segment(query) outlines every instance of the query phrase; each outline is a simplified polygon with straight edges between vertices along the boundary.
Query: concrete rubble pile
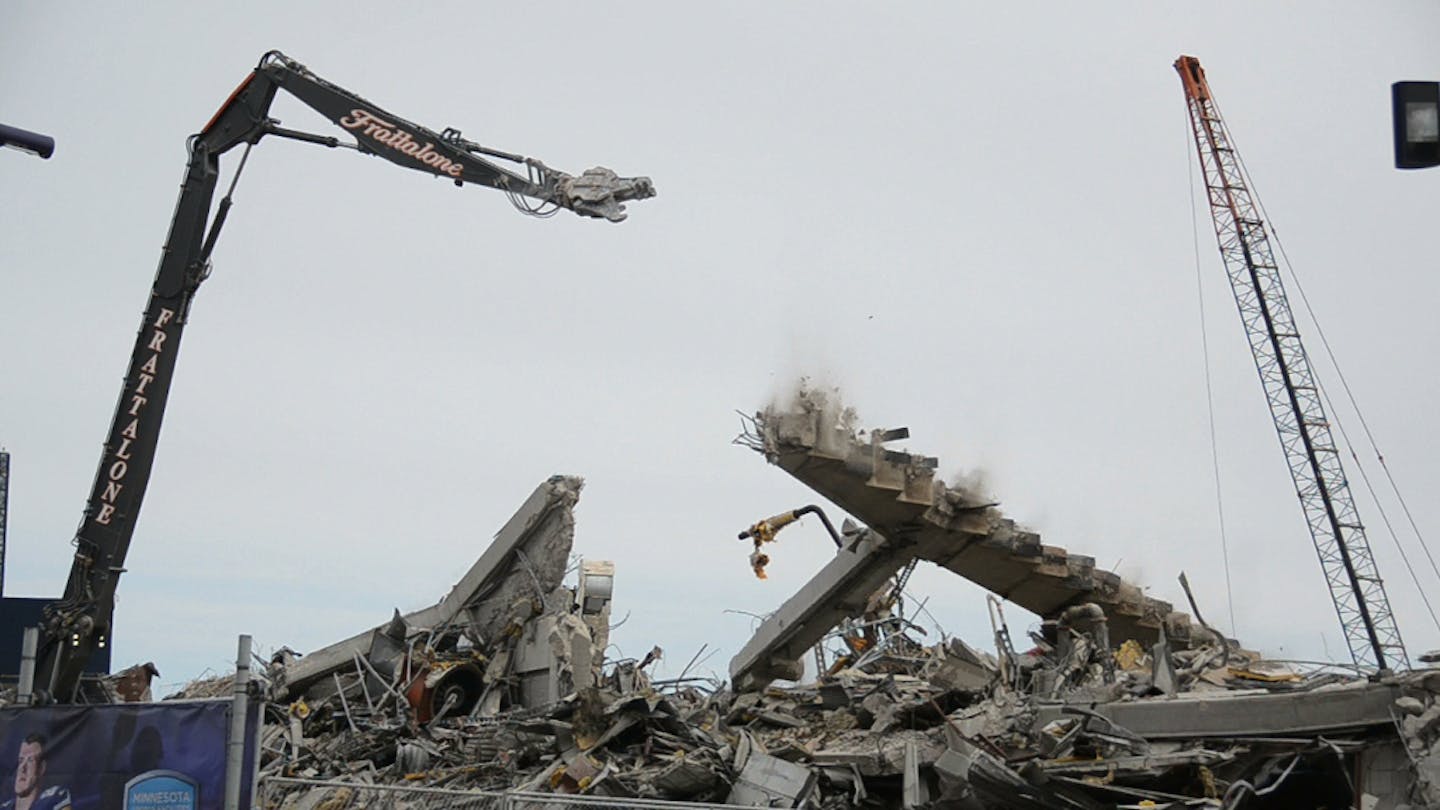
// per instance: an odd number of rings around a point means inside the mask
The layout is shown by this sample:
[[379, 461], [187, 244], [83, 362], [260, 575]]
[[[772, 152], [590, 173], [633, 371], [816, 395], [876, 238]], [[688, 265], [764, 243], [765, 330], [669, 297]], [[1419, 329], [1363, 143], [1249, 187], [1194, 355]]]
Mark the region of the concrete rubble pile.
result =
[[[808, 391], [791, 406], [757, 414], [740, 440], [849, 513], [834, 559], [768, 617], [731, 662], [729, 683], [693, 677], [651, 680], [658, 647], [640, 660], [605, 661], [615, 569], [605, 561], [571, 559], [580, 479], [556, 476], [539, 487], [441, 602], [303, 656], [282, 649], [258, 680], [267, 703], [261, 774], [309, 781], [275, 781], [261, 796], [271, 810], [332, 810], [368, 804], [329, 782], [668, 800], [751, 806], [825, 808], [1362, 807], [1376, 809], [1440, 806], [1440, 669], [1362, 677], [1341, 668], [1271, 662], [1204, 624], [1095, 565], [1093, 559], [1044, 544], [970, 487], [935, 481], [936, 460], [885, 448], [904, 430], [855, 431], [853, 414]], [[991, 639], [932, 639], [906, 616], [909, 572], [929, 561], [991, 590]], [[1040, 621], [1017, 643], [1003, 617], [1001, 598], [1033, 613]], [[198, 682], [176, 697], [226, 694], [224, 678]]]

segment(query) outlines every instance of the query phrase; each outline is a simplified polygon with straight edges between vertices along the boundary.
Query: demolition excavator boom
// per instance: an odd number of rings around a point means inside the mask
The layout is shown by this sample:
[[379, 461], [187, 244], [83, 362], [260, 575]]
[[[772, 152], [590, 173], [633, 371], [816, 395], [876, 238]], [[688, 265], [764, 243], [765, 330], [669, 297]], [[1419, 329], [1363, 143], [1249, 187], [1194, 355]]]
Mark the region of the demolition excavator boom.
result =
[[[63, 597], [46, 608], [36, 671], [37, 701], [76, 701], [86, 660], [109, 639], [115, 593], [148, 483], [181, 338], [193, 296], [210, 271], [210, 254], [232, 203], [228, 192], [212, 213], [222, 155], [242, 145], [248, 149], [268, 134], [332, 147], [344, 146], [463, 185], [474, 184], [505, 191], [522, 211], [543, 216], [563, 208], [588, 217], [624, 220], [624, 202], [654, 196], [649, 178], [620, 178], [607, 169], [592, 169], [576, 177], [550, 169], [538, 161], [482, 147], [449, 128], [438, 133], [392, 114], [359, 96], [321, 79], [298, 62], [270, 51], [198, 134], [189, 139], [189, 158], [180, 195], [82, 521], [74, 539], [75, 555]], [[282, 89], [342, 128], [354, 141], [285, 129], [269, 116], [271, 102]], [[513, 171], [494, 161], [516, 164]]]

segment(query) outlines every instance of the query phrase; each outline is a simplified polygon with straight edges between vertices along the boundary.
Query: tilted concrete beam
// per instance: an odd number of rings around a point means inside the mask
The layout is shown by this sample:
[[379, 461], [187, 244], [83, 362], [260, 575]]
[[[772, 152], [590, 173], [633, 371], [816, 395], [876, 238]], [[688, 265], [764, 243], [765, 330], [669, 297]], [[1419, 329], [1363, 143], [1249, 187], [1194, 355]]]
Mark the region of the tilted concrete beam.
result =
[[763, 623], [745, 646], [730, 662], [731, 679], [738, 691], [759, 690], [775, 679], [797, 680], [800, 676], [799, 658], [844, 618], [859, 614], [872, 594], [914, 557], [914, 548], [890, 541], [874, 532], [865, 531], [850, 538], [831, 561]]
[[[1097, 712], [1115, 724], [1148, 740], [1193, 740], [1209, 737], [1278, 737], [1335, 734], [1368, 728], [1385, 728], [1393, 733], [1396, 721], [1394, 702], [1402, 693], [1398, 683], [1358, 681], [1305, 691], [1287, 692], [1208, 692], [1187, 694], [1172, 698], [1087, 704], [1083, 708]], [[1038, 705], [1032, 727], [1039, 730], [1047, 723], [1066, 716], [1061, 703]]]
[[[514, 600], [529, 596], [542, 600], [561, 585], [574, 535], [573, 509], [584, 483], [580, 477], [554, 476], [535, 489], [456, 585], [436, 604], [401, 617], [409, 630], [466, 626], [472, 634], [489, 641], [503, 630]], [[282, 683], [287, 695], [295, 696], [335, 672], [353, 667], [355, 654], [367, 655], [376, 636], [389, 622], [297, 658], [284, 669]]]
[[[938, 459], [888, 449], [883, 445], [894, 432], [875, 429], [864, 435], [854, 427], [855, 415], [819, 392], [802, 392], [793, 408], [770, 408], [756, 417], [756, 434], [746, 439], [770, 461], [869, 526], [876, 538], [869, 552], [848, 557], [842, 552], [765, 622], [730, 667], [736, 688], [759, 688], [782, 672], [794, 669], [806, 649], [821, 640], [840, 619], [857, 611], [868, 595], [913, 556], [934, 562], [1047, 619], [1075, 604], [1094, 601], [1108, 616], [1110, 637], [1116, 644], [1132, 638], [1146, 645], [1155, 642], [1163, 625], [1170, 640], [1183, 643], [1191, 637], [1190, 618], [1112, 573], [1095, 569], [1094, 559], [1042, 544], [1039, 535], [1019, 527], [978, 491], [934, 480]], [[873, 552], [881, 547], [890, 550], [883, 559]]]

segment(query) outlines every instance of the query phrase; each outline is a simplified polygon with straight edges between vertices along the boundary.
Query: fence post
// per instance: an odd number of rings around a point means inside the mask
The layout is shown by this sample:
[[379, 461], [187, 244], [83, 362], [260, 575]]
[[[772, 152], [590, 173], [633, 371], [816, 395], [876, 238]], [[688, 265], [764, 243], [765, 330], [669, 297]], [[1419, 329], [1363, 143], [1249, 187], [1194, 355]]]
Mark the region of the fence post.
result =
[[[239, 810], [240, 786], [246, 739], [245, 730], [248, 711], [248, 688], [251, 653], [251, 635], [241, 634], [239, 640], [227, 752], [224, 810]], [[252, 806], [255, 797], [251, 795]]]

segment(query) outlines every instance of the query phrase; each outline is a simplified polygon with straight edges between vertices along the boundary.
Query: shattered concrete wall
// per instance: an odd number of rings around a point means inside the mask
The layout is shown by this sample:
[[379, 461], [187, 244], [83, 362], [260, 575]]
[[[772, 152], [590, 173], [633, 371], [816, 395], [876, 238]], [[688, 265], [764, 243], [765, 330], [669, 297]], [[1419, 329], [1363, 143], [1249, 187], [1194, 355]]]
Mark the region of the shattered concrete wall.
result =
[[[575, 598], [580, 617], [589, 629], [596, 650], [603, 651], [609, 647], [611, 608], [615, 579], [615, 565], [613, 561], [585, 559], [581, 563]], [[603, 658], [597, 655], [594, 659], [594, 674], [599, 675]]]
[[[569, 593], [559, 591], [569, 563], [574, 539], [574, 509], [584, 482], [579, 478], [557, 476], [542, 484], [546, 505], [530, 514], [517, 513], [510, 523], [524, 520], [516, 533], [521, 539], [506, 553], [498, 553], [494, 571], [473, 594], [464, 597], [466, 634], [478, 643], [489, 643], [536, 614], [569, 611]], [[496, 535], [497, 544], [512, 531], [508, 522]]]
[[[277, 687], [282, 695], [319, 697], [336, 689], [336, 675], [368, 665], [374, 678], [382, 682], [395, 677], [396, 667], [414, 663], [416, 636], [425, 636], [423, 648], [441, 637], [464, 637], [473, 656], [485, 652], [473, 666], [484, 666], [487, 683], [506, 676], [511, 670], [512, 647], [523, 635], [541, 633], [540, 648], [549, 652], [555, 620], [548, 621], [542, 634], [537, 619], [568, 615], [574, 596], [561, 585], [569, 565], [574, 536], [574, 508], [583, 487], [582, 478], [556, 475], [539, 485], [496, 535], [467, 572], [442, 600], [433, 606], [401, 616], [397, 611], [392, 621], [300, 657], [288, 657], [280, 662]], [[588, 682], [593, 668], [588, 629], [580, 624], [586, 650], [571, 649], [580, 645], [571, 632], [563, 646], [560, 665], [548, 658], [535, 668], [549, 678], [567, 671], [571, 661], [580, 661], [585, 669], [580, 682]], [[522, 687], [522, 694], [548, 695], [555, 690], [531, 685]], [[487, 690], [497, 709], [501, 696], [494, 690]]]

